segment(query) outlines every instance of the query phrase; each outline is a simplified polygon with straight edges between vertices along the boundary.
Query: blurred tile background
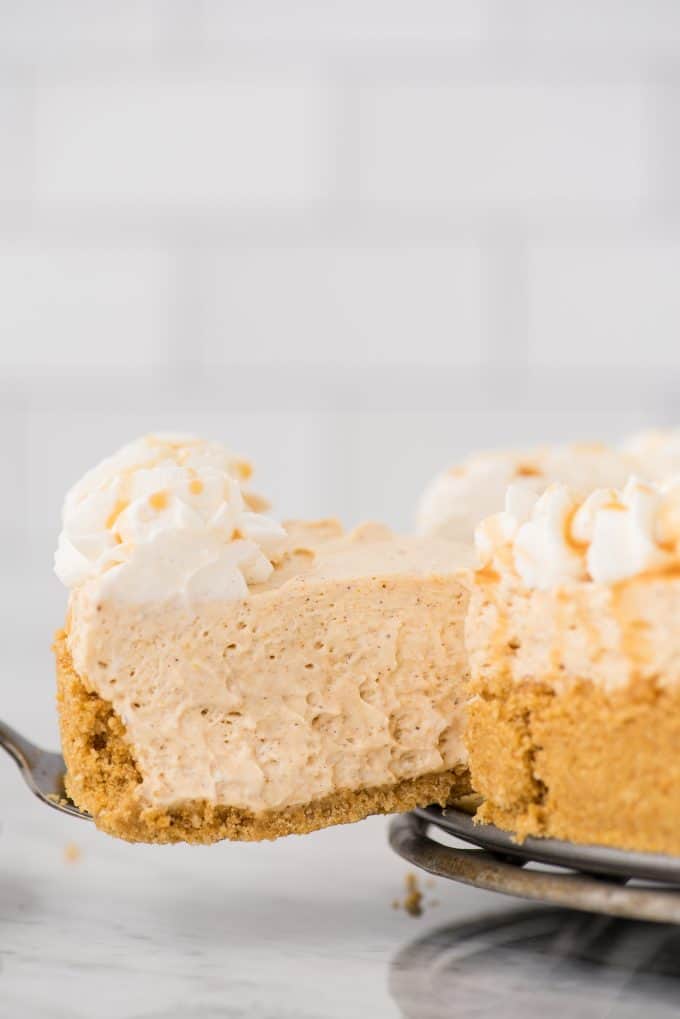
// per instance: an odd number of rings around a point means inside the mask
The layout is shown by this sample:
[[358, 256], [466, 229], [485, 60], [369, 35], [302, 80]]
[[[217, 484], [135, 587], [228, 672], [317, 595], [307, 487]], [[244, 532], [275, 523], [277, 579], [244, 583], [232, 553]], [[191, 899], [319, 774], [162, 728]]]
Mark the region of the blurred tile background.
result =
[[560, 437], [613, 437], [643, 424], [677, 421], [680, 367], [680, 6], [670, 0], [417, 0], [320, 0], [314, 4], [291, 0], [0, 0], [0, 457], [3, 469], [4, 582], [0, 594], [0, 646], [8, 696], [3, 715], [45, 740], [55, 739], [49, 635], [62, 618], [65, 596], [50, 571], [61, 501], [66, 487], [101, 456], [140, 432], [156, 428], [189, 429], [223, 439], [256, 460], [259, 482], [284, 515], [340, 514], [349, 525], [369, 515], [409, 528], [421, 486], [435, 471], [472, 447]]

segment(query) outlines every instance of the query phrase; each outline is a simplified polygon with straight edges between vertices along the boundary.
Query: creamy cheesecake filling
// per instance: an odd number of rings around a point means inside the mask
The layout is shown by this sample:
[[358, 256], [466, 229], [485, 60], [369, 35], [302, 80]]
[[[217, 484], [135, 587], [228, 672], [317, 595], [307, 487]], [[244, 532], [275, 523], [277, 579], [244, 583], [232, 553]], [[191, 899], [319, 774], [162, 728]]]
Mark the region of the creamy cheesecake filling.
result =
[[518, 685], [535, 682], [546, 684], [559, 693], [584, 679], [609, 692], [621, 689], [639, 679], [653, 681], [661, 690], [680, 684], [680, 632], [677, 623], [680, 606], [680, 577], [667, 575], [634, 577], [616, 586], [579, 582], [550, 591], [530, 590], [513, 580], [482, 578], [472, 591], [468, 616], [465, 626], [472, 690], [475, 694], [496, 685], [500, 677]]
[[137, 795], [151, 805], [168, 805], [184, 799], [202, 798], [259, 812], [320, 799], [333, 791], [376, 787], [458, 766], [465, 761], [462, 678], [466, 669], [462, 630], [468, 590], [462, 570], [471, 564], [470, 550], [449, 543], [396, 538], [383, 528], [369, 526], [341, 539], [335, 527], [290, 527], [291, 545], [267, 582], [251, 586], [245, 599], [205, 599], [189, 604], [184, 597], [145, 604], [103, 597], [98, 580], [80, 585], [71, 596], [67, 639], [75, 667], [90, 689], [111, 703], [124, 723], [142, 779]]

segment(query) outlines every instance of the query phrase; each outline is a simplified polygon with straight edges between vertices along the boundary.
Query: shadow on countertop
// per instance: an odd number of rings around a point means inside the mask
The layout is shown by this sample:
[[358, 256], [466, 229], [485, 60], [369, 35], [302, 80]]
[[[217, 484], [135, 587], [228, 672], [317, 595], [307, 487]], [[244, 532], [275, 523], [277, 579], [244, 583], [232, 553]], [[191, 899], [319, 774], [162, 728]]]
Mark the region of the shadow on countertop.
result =
[[579, 1019], [663, 1019], [680, 1016], [680, 927], [540, 907], [512, 911], [438, 928], [408, 944], [395, 955], [389, 969], [389, 990], [405, 1019], [442, 1019], [446, 1017], [524, 1019], [573, 1016]]

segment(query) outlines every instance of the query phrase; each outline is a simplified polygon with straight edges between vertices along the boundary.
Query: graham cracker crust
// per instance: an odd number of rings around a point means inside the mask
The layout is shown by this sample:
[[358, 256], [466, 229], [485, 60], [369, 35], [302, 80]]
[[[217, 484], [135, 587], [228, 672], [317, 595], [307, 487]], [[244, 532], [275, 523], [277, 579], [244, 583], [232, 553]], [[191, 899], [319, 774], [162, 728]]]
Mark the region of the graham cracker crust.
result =
[[531, 681], [518, 683], [500, 681], [483, 689], [469, 708], [467, 738], [473, 787], [486, 798], [476, 817], [516, 833], [519, 840], [534, 835], [641, 851], [680, 854], [680, 689], [662, 687], [656, 679], [636, 679], [624, 688], [608, 693], [590, 681], [577, 680], [559, 693], [549, 685]]
[[136, 789], [141, 780], [122, 722], [109, 703], [87, 689], [86, 684], [74, 669], [66, 643], [66, 634], [62, 631], [56, 635], [54, 648], [57, 661], [57, 697], [63, 753], [67, 768], [66, 791], [78, 807], [89, 812], [100, 830], [130, 842], [206, 844], [222, 840], [257, 841], [293, 834], [304, 834], [324, 827], [356, 821], [372, 814], [401, 812], [434, 803], [443, 805], [471, 791], [469, 774], [466, 766], [401, 781], [394, 785], [358, 790], [342, 790], [316, 801], [260, 814], [200, 799], [182, 802], [167, 808], [147, 807], [136, 797]]

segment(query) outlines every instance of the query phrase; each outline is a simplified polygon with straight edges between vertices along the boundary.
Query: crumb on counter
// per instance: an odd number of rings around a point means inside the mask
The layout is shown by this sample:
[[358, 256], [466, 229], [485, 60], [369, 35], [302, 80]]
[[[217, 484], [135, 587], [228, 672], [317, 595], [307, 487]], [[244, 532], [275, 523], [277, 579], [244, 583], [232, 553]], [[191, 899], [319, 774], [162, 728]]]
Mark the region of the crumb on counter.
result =
[[74, 842], [68, 842], [64, 849], [64, 859], [66, 863], [72, 864], [78, 862], [82, 856], [80, 848]]
[[423, 909], [422, 905], [423, 895], [420, 889], [417, 875], [413, 872], [408, 872], [405, 878], [406, 894], [403, 905], [406, 912], [410, 915], [416, 917], [422, 915]]
[[[439, 900], [434, 898], [426, 900], [421, 888], [417, 874], [409, 871], [404, 877], [406, 894], [403, 900], [397, 899], [392, 900], [392, 908], [396, 910], [402, 909], [411, 916], [418, 917], [422, 915], [427, 907], [436, 907], [440, 905]], [[429, 888], [433, 888], [437, 885], [435, 879], [429, 878], [424, 883]]]

